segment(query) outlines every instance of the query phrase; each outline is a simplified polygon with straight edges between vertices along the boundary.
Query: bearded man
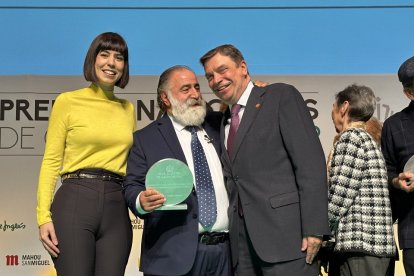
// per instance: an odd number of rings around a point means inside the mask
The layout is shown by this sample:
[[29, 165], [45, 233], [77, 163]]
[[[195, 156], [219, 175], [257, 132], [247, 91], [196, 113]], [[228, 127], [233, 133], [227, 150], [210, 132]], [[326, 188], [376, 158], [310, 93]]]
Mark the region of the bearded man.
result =
[[[142, 238], [140, 268], [144, 275], [211, 275], [222, 276], [231, 275], [230, 251], [228, 237], [228, 219], [227, 215], [228, 199], [224, 184], [223, 173], [219, 157], [221, 152], [219, 136], [221, 113], [206, 111], [206, 104], [202, 97], [199, 84], [194, 72], [186, 66], [178, 65], [165, 70], [160, 76], [157, 92], [158, 103], [164, 115], [146, 127], [134, 133], [134, 142], [128, 158], [126, 177], [124, 183], [124, 195], [129, 207], [134, 214], [144, 220], [144, 229]], [[180, 160], [188, 165], [194, 177], [193, 190], [184, 202], [187, 206], [187, 210], [158, 210], [167, 199], [159, 192], [145, 186], [146, 175], [151, 166], [158, 161], [167, 158], [172, 158]], [[206, 161], [204, 170], [203, 183], [209, 182], [211, 195], [207, 200], [203, 199], [203, 189], [198, 174], [200, 164], [195, 159], [202, 159]], [[204, 218], [206, 208], [211, 214], [207, 222]], [[199, 150], [194, 150], [194, 145], [200, 145]], [[200, 151], [204, 152], [203, 157], [199, 157]]]

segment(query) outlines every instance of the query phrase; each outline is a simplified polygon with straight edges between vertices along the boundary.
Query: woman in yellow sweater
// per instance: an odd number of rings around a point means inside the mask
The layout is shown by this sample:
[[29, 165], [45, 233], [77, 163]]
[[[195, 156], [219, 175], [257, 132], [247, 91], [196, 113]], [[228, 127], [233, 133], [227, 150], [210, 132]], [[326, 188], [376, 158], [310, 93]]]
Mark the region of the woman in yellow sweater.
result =
[[[94, 275], [105, 276], [123, 275], [129, 256], [132, 240], [132, 230], [127, 207], [123, 198], [121, 185], [126, 169], [126, 160], [132, 141], [132, 135], [135, 128], [134, 107], [129, 101], [114, 96], [114, 85], [124, 89], [129, 80], [128, 51], [127, 44], [119, 34], [109, 32], [98, 35], [91, 44], [84, 62], [84, 75], [86, 80], [92, 82], [89, 87], [60, 94], [56, 99], [50, 116], [45, 151], [39, 177], [37, 215], [41, 243], [51, 255], [59, 276], [90, 276]], [[57, 179], [60, 174], [63, 183], [53, 198]]]

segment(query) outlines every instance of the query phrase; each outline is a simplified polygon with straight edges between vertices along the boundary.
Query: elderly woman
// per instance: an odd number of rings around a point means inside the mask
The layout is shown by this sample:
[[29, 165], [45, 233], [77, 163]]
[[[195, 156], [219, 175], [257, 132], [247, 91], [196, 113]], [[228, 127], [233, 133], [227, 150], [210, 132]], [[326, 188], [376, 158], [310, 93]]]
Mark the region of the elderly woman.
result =
[[336, 241], [334, 251], [337, 270], [333, 275], [371, 275], [375, 276], [386, 275], [395, 251], [393, 236], [391, 211], [389, 199], [387, 177], [385, 162], [378, 145], [372, 136], [366, 131], [366, 123], [373, 114], [375, 106], [375, 96], [372, 90], [366, 86], [350, 85], [336, 95], [332, 111], [332, 118], [339, 137], [334, 147], [329, 166], [329, 220], [331, 229]]

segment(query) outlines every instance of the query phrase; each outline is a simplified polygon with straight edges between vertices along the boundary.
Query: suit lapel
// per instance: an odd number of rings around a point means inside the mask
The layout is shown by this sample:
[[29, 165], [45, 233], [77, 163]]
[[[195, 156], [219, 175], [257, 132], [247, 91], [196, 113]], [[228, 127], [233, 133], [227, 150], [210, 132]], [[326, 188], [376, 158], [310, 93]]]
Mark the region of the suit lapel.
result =
[[218, 155], [220, 156], [221, 151], [220, 142], [220, 136], [216, 133], [218, 132], [213, 130], [211, 126], [207, 123], [205, 123], [204, 122], [203, 127], [207, 134], [210, 139], [211, 142], [214, 146]]
[[255, 119], [258, 113], [263, 102], [263, 96], [265, 92], [265, 88], [260, 88], [255, 86], [252, 90], [248, 100], [238, 129], [236, 134], [234, 143], [233, 148], [233, 156], [230, 157], [231, 160], [233, 160], [237, 154], [244, 139], [248, 131]]
[[165, 114], [158, 122], [158, 128], [165, 142], [168, 146], [173, 154], [175, 158], [187, 164], [187, 162], [183, 151], [170, 118], [169, 118], [167, 114]]

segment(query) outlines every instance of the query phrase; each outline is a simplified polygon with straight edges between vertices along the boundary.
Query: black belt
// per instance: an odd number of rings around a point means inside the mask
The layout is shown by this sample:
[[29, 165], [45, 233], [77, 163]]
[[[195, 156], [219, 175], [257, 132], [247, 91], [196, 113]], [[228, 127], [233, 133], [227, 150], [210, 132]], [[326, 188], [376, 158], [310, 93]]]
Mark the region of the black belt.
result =
[[198, 239], [199, 242], [206, 245], [214, 245], [225, 242], [226, 241], [230, 238], [229, 237], [228, 233], [222, 232], [207, 232], [199, 234]]
[[123, 177], [119, 175], [109, 171], [102, 169], [82, 169], [76, 171], [64, 174], [61, 177], [62, 181], [66, 180], [67, 179], [97, 179], [105, 181], [110, 181], [122, 184], [123, 180]]

